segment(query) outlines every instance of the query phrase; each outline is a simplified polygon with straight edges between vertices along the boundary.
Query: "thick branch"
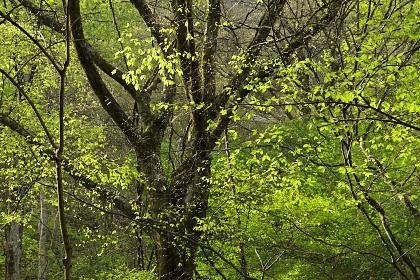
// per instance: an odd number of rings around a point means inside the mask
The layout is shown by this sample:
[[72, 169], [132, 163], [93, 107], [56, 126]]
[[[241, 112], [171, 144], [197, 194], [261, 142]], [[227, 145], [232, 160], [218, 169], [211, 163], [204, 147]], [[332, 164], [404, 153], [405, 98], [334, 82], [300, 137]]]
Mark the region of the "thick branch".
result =
[[216, 89], [215, 68], [215, 59], [214, 59], [217, 48], [217, 40], [220, 22], [221, 13], [220, 8], [220, 0], [208, 0], [208, 7], [207, 24], [206, 29], [202, 62], [203, 86], [203, 96], [209, 100], [213, 99], [215, 94]]
[[25, 0], [19, 0], [20, 3], [29, 11], [37, 17], [39, 24], [44, 25], [49, 27], [56, 32], [60, 33], [64, 35], [65, 33], [65, 26], [64, 26], [53, 17], [48, 15], [44, 13], [34, 5], [31, 1]]
[[69, 2], [69, 11], [71, 20], [72, 32], [74, 42], [79, 60], [84, 70], [92, 88], [95, 94], [98, 98], [102, 106], [111, 117], [127, 138], [134, 147], [138, 146], [140, 142], [140, 138], [131, 123], [128, 117], [108, 89], [99, 73], [98, 72], [95, 66], [94, 61], [89, 51], [89, 47], [86, 42], [85, 39], [82, 25], [79, 0]]
[[[159, 21], [158, 16], [152, 12], [152, 11], [148, 4], [143, 0], [130, 0], [130, 1], [135, 7], [138, 11], [140, 15], [143, 19], [146, 24], [150, 29], [151, 34], [162, 48], [163, 51], [165, 42], [166, 36], [160, 31], [164, 28], [160, 25]], [[164, 53], [168, 54], [172, 51], [170, 49], [166, 51], [164, 49]]]
[[[97, 50], [85, 40], [85, 51], [89, 54], [96, 65], [106, 74], [113, 79], [122, 86], [139, 105], [139, 113], [144, 121], [148, 122], [151, 117], [150, 109], [148, 105], [150, 102], [146, 95], [139, 93], [132, 84], [127, 84], [123, 78], [124, 72], [119, 69], [113, 65], [108, 61], [102, 57], [98, 50]], [[46, 26], [50, 28], [56, 32], [64, 35], [65, 27], [58, 21], [53, 17], [49, 16], [37, 8], [31, 1], [27, 0], [20, 0], [19, 2], [30, 12], [37, 17], [39, 23]]]
[[124, 72], [119, 69], [115, 67], [102, 57], [97, 50], [93, 48], [90, 44], [86, 42], [86, 49], [85, 51], [89, 53], [93, 61], [102, 71], [121, 85], [130, 95], [137, 103], [139, 107], [139, 113], [143, 120], [147, 123], [152, 117], [149, 105], [150, 103], [150, 99], [147, 94], [143, 94], [135, 89], [134, 85], [130, 84], [127, 84], [123, 77]]

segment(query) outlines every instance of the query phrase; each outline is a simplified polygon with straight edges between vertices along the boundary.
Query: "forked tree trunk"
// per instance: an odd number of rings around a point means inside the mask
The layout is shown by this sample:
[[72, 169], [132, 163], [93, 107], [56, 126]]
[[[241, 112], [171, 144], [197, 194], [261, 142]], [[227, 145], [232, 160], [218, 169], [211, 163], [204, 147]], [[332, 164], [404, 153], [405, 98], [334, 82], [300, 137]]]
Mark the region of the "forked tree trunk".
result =
[[22, 227], [19, 223], [15, 222], [10, 222], [5, 228], [5, 251], [6, 255], [5, 272], [6, 270], [5, 279], [8, 280], [21, 280], [21, 273], [20, 269], [22, 253], [22, 237], [23, 231]]

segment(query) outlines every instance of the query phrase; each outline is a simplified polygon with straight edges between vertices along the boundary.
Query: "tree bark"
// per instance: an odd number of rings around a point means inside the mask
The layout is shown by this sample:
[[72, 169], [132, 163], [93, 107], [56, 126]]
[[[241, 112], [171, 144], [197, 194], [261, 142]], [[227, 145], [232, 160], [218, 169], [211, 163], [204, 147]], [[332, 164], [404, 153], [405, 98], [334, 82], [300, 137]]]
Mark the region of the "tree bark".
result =
[[12, 222], [5, 226], [5, 239], [6, 239], [5, 243], [6, 259], [5, 268], [6, 272], [5, 277], [6, 280], [21, 280], [21, 269], [20, 271], [22, 252], [22, 239], [23, 231], [22, 226], [17, 222]]

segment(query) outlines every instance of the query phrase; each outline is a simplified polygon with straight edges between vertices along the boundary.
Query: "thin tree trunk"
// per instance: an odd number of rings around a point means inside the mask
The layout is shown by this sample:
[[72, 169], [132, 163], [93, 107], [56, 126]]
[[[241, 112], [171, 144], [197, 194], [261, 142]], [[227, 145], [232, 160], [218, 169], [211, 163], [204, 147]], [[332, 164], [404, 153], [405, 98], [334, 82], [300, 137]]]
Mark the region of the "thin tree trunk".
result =
[[56, 152], [56, 183], [58, 206], [58, 212], [62, 241], [63, 241], [64, 253], [63, 263], [64, 267], [64, 280], [69, 280], [70, 278], [72, 263], [71, 264], [72, 252], [70, 238], [67, 227], [67, 221], [65, 217], [64, 183], [63, 176], [63, 164], [64, 140], [64, 103], [65, 85], [66, 75], [70, 60], [70, 24], [68, 4], [65, 0], [62, 1], [64, 11], [66, 16], [65, 34], [66, 38], [66, 58], [64, 63], [62, 69], [58, 70], [60, 77], [59, 106], [59, 143]]
[[40, 211], [39, 234], [39, 248], [38, 255], [39, 253], [38, 266], [38, 280], [45, 280], [46, 278], [48, 263], [47, 245], [48, 223], [49, 215], [47, 205], [45, 198], [45, 194], [41, 189], [40, 194]]

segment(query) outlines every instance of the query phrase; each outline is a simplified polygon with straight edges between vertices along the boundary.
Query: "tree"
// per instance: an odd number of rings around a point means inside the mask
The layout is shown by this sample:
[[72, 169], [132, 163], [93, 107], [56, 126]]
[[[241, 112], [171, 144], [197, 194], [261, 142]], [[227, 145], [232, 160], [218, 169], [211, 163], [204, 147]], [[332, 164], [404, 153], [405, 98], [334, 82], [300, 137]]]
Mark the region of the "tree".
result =
[[[1, 112], [0, 123], [17, 133], [45, 159], [57, 162], [58, 175], [63, 167], [69, 177], [57, 176], [61, 217], [64, 221], [63, 180], [72, 181], [98, 195], [98, 199], [108, 203], [133, 222], [137, 231], [146, 232], [152, 242], [159, 279], [192, 279], [196, 274], [197, 255], [216, 265], [211, 259], [214, 254], [230, 265], [244, 279], [252, 279], [247, 262], [250, 258], [245, 239], [239, 243], [239, 268], [203, 241], [206, 236], [203, 224], [219, 187], [218, 175], [229, 182], [232, 196], [236, 198], [237, 173], [230, 173], [235, 169], [234, 154], [227, 154], [228, 176], [212, 171], [214, 152], [225, 138], [225, 150], [230, 152], [229, 137], [235, 138], [240, 130], [231, 127], [245, 121], [248, 125], [260, 115], [273, 117], [278, 120], [302, 118], [315, 121], [306, 130], [318, 128], [319, 134], [306, 143], [306, 136], [291, 140], [290, 152], [275, 146], [262, 150], [251, 144], [248, 148], [256, 150], [248, 154], [260, 167], [255, 178], [250, 175], [249, 187], [264, 174], [276, 177], [271, 183], [274, 189], [289, 185], [299, 189], [306, 174], [297, 163], [305, 162], [319, 168], [339, 168], [340, 183], [349, 186], [357, 206], [383, 241], [392, 259], [391, 265], [405, 277], [418, 277], [416, 266], [390, 227], [383, 207], [365, 188], [362, 178], [368, 178], [367, 170], [372, 167], [395, 192], [399, 188], [386, 174], [382, 161], [372, 154], [364, 143], [377, 123], [399, 125], [395, 133], [410, 133], [419, 129], [415, 126], [416, 109], [403, 120], [396, 112], [380, 109], [386, 102], [376, 96], [380, 90], [388, 91], [396, 86], [393, 81], [416, 56], [419, 42], [409, 36], [400, 44], [387, 35], [402, 26], [415, 37], [417, 31], [412, 19], [407, 22], [389, 21], [401, 15], [412, 15], [416, 5], [414, 1], [382, 4], [369, 1], [300, 1], [293, 3], [281, 0], [242, 2], [210, 0], [206, 4], [190, 0], [162, 1], [154, 4], [141, 0], [133, 0], [129, 3], [73, 0], [60, 4], [53, 1], [37, 1], [22, 0], [8, 2], [1, 11], [2, 25], [11, 25], [42, 53], [40, 61], [49, 60], [60, 76], [61, 85], [57, 91], [63, 96], [65, 86], [69, 92], [82, 88], [64, 83], [67, 68], [55, 63], [57, 57], [67, 62], [71, 49], [63, 47], [70, 31], [74, 48], [74, 69], [83, 68], [83, 75], [76, 69], [75, 80], [86, 79], [106, 116], [112, 119], [126, 143], [121, 145], [136, 170], [130, 173], [129, 191], [109, 188], [110, 180], [101, 181], [101, 174], [112, 173], [106, 166], [78, 167], [77, 151], [72, 153], [63, 146], [47, 145], [57, 139], [47, 132], [52, 129], [37, 112], [40, 104], [31, 102], [26, 88], [9, 74], [23, 72], [2, 70], [2, 75], [23, 95], [38, 118], [38, 126], [16, 120], [16, 112]], [[316, 147], [326, 143], [342, 150], [342, 163], [329, 165], [321, 162], [341, 157], [337, 150], [322, 155], [320, 165]], [[266, 137], [280, 142], [278, 128], [269, 123], [262, 137], [249, 137], [255, 141], [267, 141]], [[236, 216], [234, 225], [241, 229], [242, 221], [255, 218], [244, 217], [240, 206], [226, 211]], [[409, 193], [402, 193], [400, 198], [415, 216], [418, 212]], [[267, 194], [259, 193], [254, 196], [259, 206], [268, 201], [284, 201]], [[375, 89], [372, 83], [380, 77], [378, 73], [386, 73], [390, 79], [385, 86]], [[30, 35], [36, 25], [40, 34], [47, 34], [53, 40], [45, 47], [42, 38]], [[64, 135], [65, 117], [61, 98], [60, 105], [60, 140]], [[274, 263], [265, 265], [257, 252], [253, 258], [260, 261], [262, 277]], [[95, 20], [110, 20], [114, 24], [94, 29]], [[276, 152], [288, 160], [278, 160], [284, 166], [277, 166], [270, 159]], [[114, 44], [100, 35], [113, 29]], [[378, 229], [371, 210], [381, 217], [383, 229]], [[76, 97], [68, 111], [83, 104]], [[302, 233], [308, 232], [289, 220], [290, 225]], [[354, 164], [364, 153], [366, 160], [362, 164]], [[362, 150], [352, 155], [356, 141]], [[256, 207], [268, 217], [276, 214]], [[35, 136], [40, 124], [43, 131], [42, 137]], [[359, 129], [366, 125], [365, 136], [361, 138]], [[90, 15], [90, 11], [102, 11], [106, 9], [106, 13]], [[323, 182], [323, 174], [310, 180]], [[45, 64], [36, 62], [35, 66], [50, 69]], [[312, 154], [306, 162], [298, 157]], [[387, 42], [381, 45], [372, 42], [383, 39]], [[401, 102], [403, 94], [391, 102]], [[397, 64], [391, 69], [386, 65], [391, 62]], [[355, 173], [354, 168], [360, 168], [362, 175]], [[363, 196], [354, 191], [354, 183]], [[321, 134], [324, 140], [313, 140]], [[340, 139], [339, 145], [330, 139]], [[383, 137], [375, 131], [374, 137]], [[320, 239], [308, 233], [315, 241]], [[281, 253], [272, 258], [279, 260]], [[369, 166], [372, 160], [376, 167]]]

